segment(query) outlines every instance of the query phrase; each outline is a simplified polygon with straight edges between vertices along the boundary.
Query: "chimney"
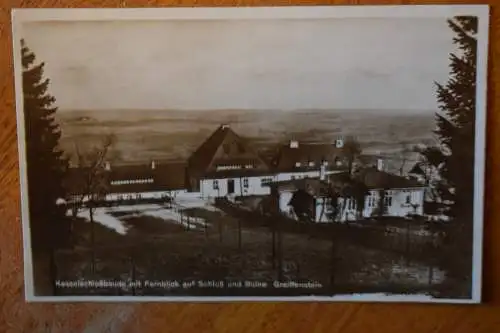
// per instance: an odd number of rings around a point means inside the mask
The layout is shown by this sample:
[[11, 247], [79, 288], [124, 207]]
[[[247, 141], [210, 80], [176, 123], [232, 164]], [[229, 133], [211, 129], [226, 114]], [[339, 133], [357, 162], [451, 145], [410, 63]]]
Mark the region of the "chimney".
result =
[[109, 171], [110, 169], [111, 171], [111, 167], [110, 162], [106, 161], [105, 164], [105, 170]]
[[151, 169], [155, 169], [156, 165], [155, 166], [155, 162], [154, 159], [151, 163]]
[[344, 142], [343, 138], [338, 138], [340, 139], [335, 140], [335, 144], [336, 148], [342, 148], [344, 146]]
[[379, 158], [377, 160], [377, 170], [380, 171], [384, 171], [384, 163], [383, 159]]
[[295, 148], [294, 149], [299, 147], [299, 145], [298, 141], [294, 140], [291, 140], [289, 144], [290, 149], [291, 148]]
[[326, 170], [325, 164], [322, 164], [320, 167], [320, 176], [319, 176], [321, 181], [324, 181], [325, 180]]

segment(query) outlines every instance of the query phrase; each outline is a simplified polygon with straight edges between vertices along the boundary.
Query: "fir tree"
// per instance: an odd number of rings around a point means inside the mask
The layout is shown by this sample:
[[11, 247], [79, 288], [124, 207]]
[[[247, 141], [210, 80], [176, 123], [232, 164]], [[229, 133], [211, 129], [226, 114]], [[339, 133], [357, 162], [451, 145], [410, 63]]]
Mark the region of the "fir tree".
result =
[[60, 246], [67, 237], [65, 233], [65, 213], [63, 208], [57, 205], [58, 199], [65, 198], [65, 192], [63, 186], [63, 178], [68, 166], [67, 161], [63, 156], [63, 152], [58, 148], [61, 132], [54, 118], [57, 110], [54, 106], [55, 98], [48, 93], [49, 79], [44, 79], [44, 63], [35, 64], [35, 56], [21, 39], [22, 64], [23, 70], [22, 76], [23, 88], [26, 153], [27, 169], [30, 224], [32, 248], [35, 253], [43, 253], [52, 252], [56, 246]]
[[456, 34], [453, 40], [458, 49], [455, 54], [450, 54], [450, 75], [448, 81], [444, 84], [436, 83], [437, 89], [437, 98], [441, 112], [436, 115], [437, 128], [436, 133], [440, 141], [440, 149], [428, 149], [422, 153], [427, 160], [442, 161], [439, 166], [439, 171], [443, 184], [439, 185], [440, 196], [444, 203], [448, 203], [446, 213], [451, 219], [453, 223], [447, 235], [448, 245], [453, 248], [451, 257], [455, 258], [452, 270], [460, 279], [469, 280], [472, 267], [473, 198], [474, 194], [474, 158], [475, 124], [477, 43], [476, 37], [478, 26], [478, 18], [461, 16], [448, 20], [448, 25]]

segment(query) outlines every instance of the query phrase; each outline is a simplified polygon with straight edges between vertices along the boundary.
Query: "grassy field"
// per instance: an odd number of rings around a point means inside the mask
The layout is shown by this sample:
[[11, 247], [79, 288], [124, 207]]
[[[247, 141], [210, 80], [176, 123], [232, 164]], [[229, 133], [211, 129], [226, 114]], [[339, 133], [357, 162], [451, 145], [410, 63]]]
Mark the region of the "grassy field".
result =
[[429, 283], [438, 284], [442, 274], [437, 268], [430, 276], [431, 269], [416, 263], [408, 263], [403, 256], [390, 252], [362, 247], [345, 241], [341, 242], [287, 230], [273, 233], [269, 227], [236, 218], [218, 211], [211, 211], [195, 207], [184, 212], [191, 217], [201, 217], [207, 221], [205, 227], [193, 229], [155, 217], [147, 216], [127, 216], [122, 219], [127, 225], [127, 235], [120, 235], [96, 222], [93, 227], [95, 248], [92, 252], [91, 223], [80, 220], [74, 222], [74, 248], [58, 253], [57, 260], [59, 280], [89, 279], [155, 281], [175, 280], [182, 281], [219, 281], [230, 282], [257, 281], [271, 283], [276, 280], [302, 282], [307, 281], [317, 283], [315, 288], [292, 288], [288, 289], [264, 288], [201, 288], [197, 287], [183, 288], [150, 287], [144, 288], [97, 288], [93, 290], [88, 288], [75, 288], [60, 290], [63, 294], [92, 294], [113, 295], [117, 294], [156, 295], [272, 295], [278, 293], [283, 295], [330, 294], [337, 292], [391, 291], [414, 292], [429, 289]]

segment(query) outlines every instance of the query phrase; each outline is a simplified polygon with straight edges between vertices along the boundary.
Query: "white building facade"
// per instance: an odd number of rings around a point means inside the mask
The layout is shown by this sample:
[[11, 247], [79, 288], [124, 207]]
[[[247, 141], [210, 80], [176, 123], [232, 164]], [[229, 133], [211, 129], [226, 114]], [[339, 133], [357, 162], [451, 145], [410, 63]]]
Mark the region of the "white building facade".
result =
[[[364, 219], [380, 216], [400, 217], [419, 216], [423, 216], [424, 213], [423, 208], [425, 188], [420, 188], [394, 189], [388, 190], [376, 189], [370, 190], [368, 195], [365, 197], [364, 206], [359, 217], [359, 213], [356, 200], [352, 198], [343, 199], [339, 198], [337, 203], [338, 213], [336, 221], [340, 222], [353, 221], [359, 220], [360, 217]], [[315, 222], [332, 222], [331, 212], [332, 208], [328, 199], [321, 197], [315, 199]], [[382, 191], [386, 193], [381, 195]]]
[[378, 217], [399, 217], [420, 216], [424, 215], [425, 186], [420, 183], [375, 169], [368, 168], [365, 175], [373, 181], [367, 180], [368, 189], [364, 201], [363, 209], [359, 210], [356, 199], [352, 197], [346, 198], [341, 197], [337, 199], [336, 205], [332, 205], [328, 190], [331, 185], [328, 181], [320, 178], [284, 181], [271, 184], [273, 195], [277, 196], [278, 211], [282, 214], [294, 219], [298, 220], [298, 216], [295, 214], [292, 199], [299, 190], [308, 193], [304, 199], [310, 207], [310, 218], [315, 222], [343, 222]]

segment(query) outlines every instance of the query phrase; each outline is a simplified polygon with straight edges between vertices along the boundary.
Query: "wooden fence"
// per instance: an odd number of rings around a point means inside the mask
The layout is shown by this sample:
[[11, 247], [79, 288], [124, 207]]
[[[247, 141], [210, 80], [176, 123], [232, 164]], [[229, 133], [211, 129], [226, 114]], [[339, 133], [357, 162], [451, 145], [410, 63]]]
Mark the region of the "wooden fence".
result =
[[[286, 235], [306, 235], [310, 238], [329, 241], [331, 246], [325, 256], [331, 258], [319, 265], [325, 288], [322, 293], [346, 292], [353, 290], [360, 292], [376, 292], [380, 289], [393, 292], [408, 291], [408, 284], [394, 282], [393, 276], [377, 276], [373, 277], [378, 283], [364, 282], [354, 277], [350, 279], [338, 279], [349, 271], [349, 261], [344, 260], [343, 264], [339, 264], [338, 252], [340, 247], [347, 245], [362, 247], [401, 255], [407, 259], [406, 266], [417, 265], [424, 262], [428, 268], [428, 283], [421, 283], [419, 287], [425, 290], [440, 288], [435, 281], [435, 263], [429, 255], [434, 254], [438, 245], [434, 236], [414, 234], [410, 226], [402, 231], [380, 226], [365, 227], [341, 224], [315, 224], [301, 223], [282, 216], [272, 215], [265, 216], [257, 212], [242, 209], [237, 205], [224, 200], [217, 200], [216, 206], [227, 213], [232, 219], [234, 226], [231, 231], [225, 230], [222, 224], [217, 222], [200, 224], [191, 214], [186, 212], [187, 208], [173, 203], [169, 204], [172, 212], [179, 215], [179, 220], [187, 232], [191, 232], [195, 229], [204, 232], [207, 244], [205, 256], [209, 257], [219, 249], [233, 248], [238, 258], [255, 250], [249, 248], [244, 230], [255, 228], [268, 229], [268, 245], [257, 251], [266, 252], [270, 260], [272, 276], [266, 275], [263, 279], [267, 281], [292, 279], [309, 275], [310, 263], [314, 258], [303, 253], [298, 256], [292, 252]], [[160, 249], [148, 248], [148, 244], [141, 244], [134, 250], [117, 245], [113, 247], [80, 248], [76, 251], [59, 252], [59, 270], [61, 279], [79, 277], [97, 280], [112, 276], [122, 281], [151, 278], [158, 267], [167, 267], [165, 271], [156, 274], [160, 278], [170, 275], [175, 268], [176, 261], [161, 263], [154, 257], [169, 249]], [[172, 295], [182, 291], [149, 288], [145, 290], [132, 285], [128, 287], [90, 288], [59, 288], [58, 294], [79, 294], [118, 295], [165, 294]], [[151, 258], [146, 262], [134, 255], [134, 251], [151, 252]], [[187, 279], [194, 278], [195, 274], [186, 270], [181, 276]], [[76, 262], [80, 264], [79, 272], [70, 273]], [[243, 294], [250, 291], [234, 288], [231, 292]], [[238, 259], [229, 259], [229, 265], [236, 263]], [[268, 295], [280, 291], [267, 290]], [[221, 290], [213, 292], [230, 292]], [[67, 263], [70, 267], [62, 267]]]

